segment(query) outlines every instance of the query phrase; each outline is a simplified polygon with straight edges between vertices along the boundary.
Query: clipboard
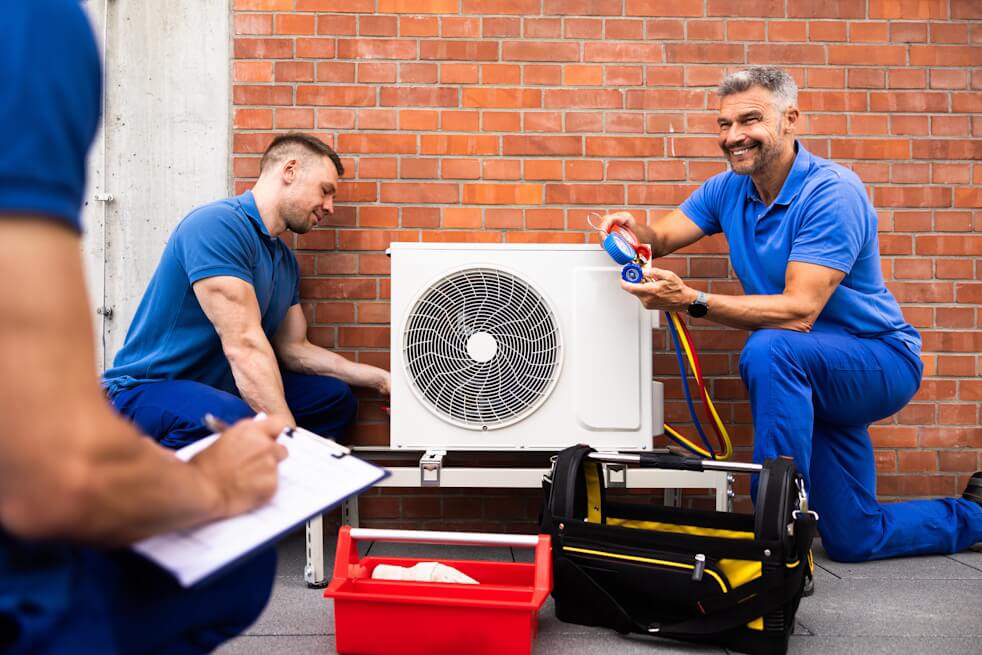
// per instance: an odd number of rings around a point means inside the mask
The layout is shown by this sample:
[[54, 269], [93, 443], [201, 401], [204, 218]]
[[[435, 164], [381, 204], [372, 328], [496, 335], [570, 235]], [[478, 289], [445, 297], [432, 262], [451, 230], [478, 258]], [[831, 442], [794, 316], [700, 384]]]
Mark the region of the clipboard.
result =
[[[247, 513], [203, 525], [196, 528], [156, 535], [133, 544], [132, 549], [172, 574], [184, 588], [196, 585], [218, 574], [262, 548], [273, 543], [310, 518], [330, 510], [347, 498], [362, 492], [391, 474], [386, 470], [353, 456], [348, 448], [301, 428], [288, 428], [278, 438], [278, 442], [287, 448], [289, 455], [279, 465], [279, 483], [276, 493], [268, 503]], [[218, 438], [217, 433], [179, 450], [175, 455], [186, 461]]]

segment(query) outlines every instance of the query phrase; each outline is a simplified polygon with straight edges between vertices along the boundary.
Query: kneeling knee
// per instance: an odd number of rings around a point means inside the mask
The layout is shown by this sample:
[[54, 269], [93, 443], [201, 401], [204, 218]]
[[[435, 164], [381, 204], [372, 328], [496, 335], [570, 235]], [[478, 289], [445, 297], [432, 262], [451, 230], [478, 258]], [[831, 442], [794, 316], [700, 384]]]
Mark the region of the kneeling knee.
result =
[[739, 371], [745, 382], [758, 371], [769, 371], [774, 360], [785, 358], [790, 355], [793, 349], [788, 347], [788, 330], [763, 329], [752, 332], [741, 352], [739, 360]]

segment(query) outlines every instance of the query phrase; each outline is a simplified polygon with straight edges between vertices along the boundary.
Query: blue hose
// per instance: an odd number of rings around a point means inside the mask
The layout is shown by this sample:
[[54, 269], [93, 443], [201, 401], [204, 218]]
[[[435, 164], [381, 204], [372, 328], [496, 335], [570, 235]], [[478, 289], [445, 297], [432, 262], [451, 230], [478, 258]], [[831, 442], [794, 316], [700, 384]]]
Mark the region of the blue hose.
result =
[[[682, 353], [682, 347], [670, 314], [665, 312], [666, 319], [668, 324], [669, 332], [673, 340], [680, 371], [682, 386], [689, 411], [701, 440], [710, 454], [711, 458], [715, 460], [717, 457], [714, 449], [709, 443], [709, 441], [704, 432], [695, 410], [688, 386], [688, 378], [684, 359]], [[666, 433], [674, 441], [684, 448], [700, 456], [702, 455], [697, 453], [683, 443], [673, 438], [670, 434]]]

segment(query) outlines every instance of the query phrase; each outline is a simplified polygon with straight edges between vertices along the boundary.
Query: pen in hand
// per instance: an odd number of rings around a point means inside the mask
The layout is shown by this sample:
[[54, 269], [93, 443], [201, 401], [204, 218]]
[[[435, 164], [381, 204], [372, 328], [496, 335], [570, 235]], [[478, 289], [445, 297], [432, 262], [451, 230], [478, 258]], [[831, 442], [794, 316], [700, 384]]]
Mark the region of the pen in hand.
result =
[[[230, 425], [221, 419], [210, 413], [206, 413], [203, 419], [204, 424], [211, 430], [216, 433], [220, 433], [230, 428]], [[264, 412], [260, 412], [255, 415], [254, 420], [263, 420], [267, 418], [267, 416]], [[287, 429], [288, 436], [293, 436], [292, 432], [292, 428]]]
[[211, 430], [216, 433], [222, 433], [230, 427], [226, 422], [210, 413], [206, 413], [203, 419], [204, 424]]

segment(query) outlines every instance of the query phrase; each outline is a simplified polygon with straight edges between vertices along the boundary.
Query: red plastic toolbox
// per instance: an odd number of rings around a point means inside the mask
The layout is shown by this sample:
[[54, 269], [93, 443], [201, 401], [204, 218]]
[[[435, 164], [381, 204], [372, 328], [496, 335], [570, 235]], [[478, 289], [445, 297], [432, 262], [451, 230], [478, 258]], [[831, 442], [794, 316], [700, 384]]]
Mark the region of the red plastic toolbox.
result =
[[[323, 595], [334, 599], [336, 646], [338, 653], [350, 655], [495, 655], [530, 654], [537, 627], [538, 611], [553, 587], [549, 535], [538, 536], [395, 530], [354, 529], [346, 526], [340, 529], [332, 581]], [[534, 563], [457, 560], [429, 558], [359, 557], [356, 542], [362, 540], [465, 545], [526, 547], [535, 548]], [[381, 580], [370, 579], [376, 565], [387, 564], [410, 567], [422, 561], [437, 561], [453, 567], [478, 581], [477, 585], [469, 584]]]

